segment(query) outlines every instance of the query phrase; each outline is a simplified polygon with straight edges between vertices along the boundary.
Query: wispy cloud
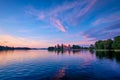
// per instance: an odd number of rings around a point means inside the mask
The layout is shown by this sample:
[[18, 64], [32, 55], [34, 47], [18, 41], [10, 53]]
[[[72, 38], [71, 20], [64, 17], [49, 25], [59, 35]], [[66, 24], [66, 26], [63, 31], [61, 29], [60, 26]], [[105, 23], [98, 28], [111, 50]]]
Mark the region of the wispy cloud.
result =
[[[47, 23], [51, 23], [51, 17], [55, 19], [57, 19], [52, 22], [54, 22], [53, 24], [56, 24], [57, 28], [63, 32], [66, 32], [67, 31], [63, 25], [72, 25], [75, 23], [73, 22], [78, 22], [77, 19], [80, 18], [86, 14], [87, 14], [87, 12], [91, 9], [94, 4], [95, 4], [96, 0], [91, 1], [87, 0], [84, 1], [80, 0], [75, 0], [77, 1], [69, 2], [64, 2], [63, 4], [59, 5], [56, 6], [51, 8], [51, 7], [47, 10], [39, 10], [32, 7], [31, 7], [24, 11], [27, 11], [25, 12], [29, 14], [37, 17], [37, 19], [44, 21]], [[51, 25], [53, 26], [55, 25]]]
[[[110, 38], [114, 36], [119, 34], [119, 31], [117, 30], [119, 26], [120, 16], [119, 17], [120, 12], [118, 11], [113, 11], [113, 12], [108, 9], [107, 10], [107, 11], [105, 11], [107, 6], [108, 7], [110, 5], [106, 4], [107, 2], [108, 1], [103, 2], [105, 1], [91, 0], [77, 0], [67, 2], [69, 1], [64, 2], [61, 4], [56, 5], [53, 7], [50, 6], [48, 9], [44, 10], [34, 9], [36, 8], [28, 9], [27, 11], [29, 12], [29, 10], [31, 15], [36, 16], [38, 20], [41, 20], [47, 23], [63, 32], [70, 32], [67, 30], [72, 30], [72, 28], [76, 28], [78, 26], [86, 26], [84, 29], [85, 31], [81, 34], [69, 36], [67, 37], [73, 37], [77, 38], [79, 37], [83, 39], [85, 41], [81, 41], [81, 45], [83, 43], [87, 43], [88, 40], [88, 43], [92, 43], [93, 42], [97, 39], [101, 39]], [[95, 28], [101, 25], [102, 24], [106, 24], [108, 25], [104, 25], [98, 28]], [[105, 10], [101, 9], [101, 6], [103, 6], [105, 7]], [[84, 21], [82, 25], [82, 20], [86, 20], [86, 25]], [[97, 12], [98, 11], [104, 11], [106, 12]], [[87, 30], [88, 28], [87, 26], [90, 26], [88, 27], [91, 29]], [[90, 28], [92, 26], [96, 26], [92, 28]], [[107, 13], [110, 11], [112, 13]], [[77, 31], [75, 34], [78, 33]], [[117, 5], [116, 8], [118, 7]], [[71, 27], [74, 26], [76, 27]], [[105, 5], [102, 5], [103, 4]]]
[[58, 18], [55, 22], [58, 27], [61, 31], [66, 32], [65, 28], [64, 27]]
[[74, 44], [84, 46], [89, 46], [90, 44], [94, 44], [96, 42], [92, 40], [93, 41], [89, 40], [80, 40], [82, 41], [78, 41], [67, 43], [73, 45]]
[[113, 38], [115, 36], [119, 35], [120, 33], [120, 23], [118, 23], [116, 24], [110, 25], [99, 28], [99, 29], [95, 27], [96, 28], [92, 28], [88, 30], [83, 32], [82, 35], [85, 36], [87, 35], [87, 37], [92, 38], [100, 39], [104, 39]]
[[103, 14], [103, 17], [101, 17], [97, 19], [93, 22], [93, 25], [96, 25], [94, 26], [107, 23], [118, 22], [120, 21], [120, 12], [114, 12], [116, 13], [112, 13], [104, 16]]
[[51, 18], [50, 22], [51, 20], [51, 24], [52, 24], [57, 27], [57, 28], [63, 32], [66, 32], [66, 30], [61, 21], [58, 19]]
[[95, 4], [96, 0], [92, 0], [89, 4], [84, 7], [78, 14], [77, 17], [81, 17], [82, 16], [90, 10], [94, 4]]

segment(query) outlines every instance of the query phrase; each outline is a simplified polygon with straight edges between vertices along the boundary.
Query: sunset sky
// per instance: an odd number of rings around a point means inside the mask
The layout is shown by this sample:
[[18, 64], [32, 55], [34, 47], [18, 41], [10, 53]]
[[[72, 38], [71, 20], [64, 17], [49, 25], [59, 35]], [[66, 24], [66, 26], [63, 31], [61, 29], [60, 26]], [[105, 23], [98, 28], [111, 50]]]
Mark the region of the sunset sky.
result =
[[41, 48], [51, 46], [59, 43], [60, 45], [61, 43], [68, 44], [76, 44], [84, 46], [87, 45], [92, 44], [97, 40], [102, 40], [110, 38], [112, 39], [114, 37], [120, 35], [120, 0], [0, 0], [0, 44], [3, 45], [22, 47], [22, 46], [27, 47], [39, 47]]

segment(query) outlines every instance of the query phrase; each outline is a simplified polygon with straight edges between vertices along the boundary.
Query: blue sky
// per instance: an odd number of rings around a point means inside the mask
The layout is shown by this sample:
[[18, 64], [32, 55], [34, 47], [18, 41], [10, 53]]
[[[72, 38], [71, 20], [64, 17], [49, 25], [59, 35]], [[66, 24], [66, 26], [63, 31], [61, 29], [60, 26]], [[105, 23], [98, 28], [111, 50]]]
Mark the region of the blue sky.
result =
[[52, 45], [64, 43], [65, 44], [75, 44], [84, 45], [95, 44], [93, 43], [97, 40], [112, 38], [111, 39], [116, 36], [120, 35], [120, 0], [0, 0], [0, 45], [17, 46], [38, 47], [47, 47]]

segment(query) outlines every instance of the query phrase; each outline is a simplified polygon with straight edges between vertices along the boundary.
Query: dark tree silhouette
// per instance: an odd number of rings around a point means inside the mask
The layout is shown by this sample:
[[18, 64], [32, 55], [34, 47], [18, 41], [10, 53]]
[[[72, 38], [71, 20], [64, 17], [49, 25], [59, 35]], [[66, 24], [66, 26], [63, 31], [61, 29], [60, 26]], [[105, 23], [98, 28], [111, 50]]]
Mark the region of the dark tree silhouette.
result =
[[112, 45], [112, 48], [116, 49], [120, 49], [120, 36], [116, 36], [118, 37], [115, 37]]
[[120, 49], [120, 36], [118, 36], [113, 39], [115, 40], [108, 39], [103, 41], [101, 40], [95, 42], [95, 48], [98, 49]]

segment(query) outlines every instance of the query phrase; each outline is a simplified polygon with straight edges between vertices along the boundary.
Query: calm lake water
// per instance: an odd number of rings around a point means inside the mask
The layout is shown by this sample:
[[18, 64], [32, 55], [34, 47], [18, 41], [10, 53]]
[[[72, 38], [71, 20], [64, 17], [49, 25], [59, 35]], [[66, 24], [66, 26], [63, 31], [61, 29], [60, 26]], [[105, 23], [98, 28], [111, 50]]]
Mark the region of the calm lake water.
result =
[[0, 51], [0, 80], [120, 80], [120, 52], [112, 52], [104, 51], [106, 52], [100, 51], [99, 52], [93, 51], [82, 50], [80, 51], [73, 51], [55, 52], [50, 52], [46, 50], [31, 50], [25, 51], [19, 50], [17, 51]]

